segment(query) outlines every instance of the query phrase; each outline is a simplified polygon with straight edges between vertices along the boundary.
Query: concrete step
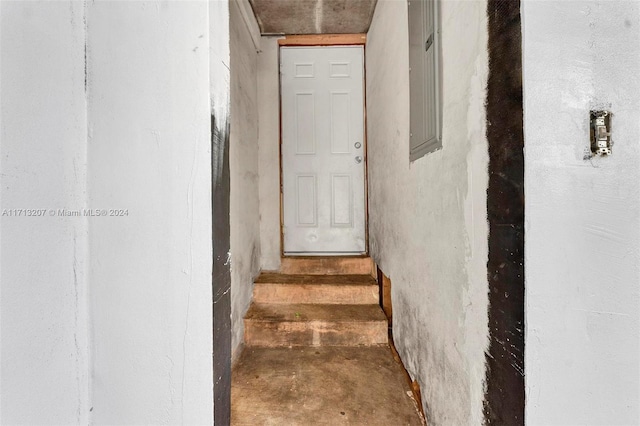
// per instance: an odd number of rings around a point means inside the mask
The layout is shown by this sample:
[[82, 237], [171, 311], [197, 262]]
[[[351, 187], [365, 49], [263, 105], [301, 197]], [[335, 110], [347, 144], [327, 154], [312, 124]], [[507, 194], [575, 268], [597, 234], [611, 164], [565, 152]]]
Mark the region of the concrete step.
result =
[[375, 277], [376, 273], [372, 259], [366, 256], [351, 256], [347, 257], [329, 256], [306, 256], [308, 257], [301, 256], [299, 257], [286, 257], [282, 258], [281, 263], [280, 273], [287, 274], [327, 275], [337, 274], [340, 275], [348, 274], [365, 275], [371, 275]]
[[253, 293], [253, 300], [257, 303], [282, 303], [305, 304], [311, 303], [328, 304], [379, 304], [379, 290], [377, 282], [369, 275], [308, 275], [268, 273], [262, 273], [255, 281]]
[[264, 304], [253, 302], [245, 317], [245, 345], [250, 346], [264, 346], [268, 347], [287, 346], [366, 346], [382, 344], [387, 344], [387, 320], [381, 308], [377, 305], [298, 304]]

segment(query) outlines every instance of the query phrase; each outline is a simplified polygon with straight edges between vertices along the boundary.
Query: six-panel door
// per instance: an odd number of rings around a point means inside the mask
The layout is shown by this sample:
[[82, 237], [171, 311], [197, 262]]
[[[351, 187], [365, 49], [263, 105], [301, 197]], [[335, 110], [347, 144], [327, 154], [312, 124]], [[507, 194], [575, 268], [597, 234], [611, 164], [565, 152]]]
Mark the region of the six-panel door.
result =
[[281, 52], [283, 213], [284, 254], [318, 254], [365, 253], [365, 193], [364, 183], [365, 161], [364, 133], [363, 46], [331, 46], [327, 47], [282, 47]]

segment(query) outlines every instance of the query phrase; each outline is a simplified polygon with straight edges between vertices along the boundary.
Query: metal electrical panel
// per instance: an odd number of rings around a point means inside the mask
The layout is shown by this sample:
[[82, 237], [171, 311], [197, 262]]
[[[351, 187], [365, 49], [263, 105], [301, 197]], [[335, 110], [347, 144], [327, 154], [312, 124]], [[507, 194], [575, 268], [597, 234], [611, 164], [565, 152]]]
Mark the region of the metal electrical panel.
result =
[[410, 113], [410, 162], [442, 147], [441, 134], [441, 86], [439, 36], [439, 0], [410, 0], [408, 5], [409, 53]]

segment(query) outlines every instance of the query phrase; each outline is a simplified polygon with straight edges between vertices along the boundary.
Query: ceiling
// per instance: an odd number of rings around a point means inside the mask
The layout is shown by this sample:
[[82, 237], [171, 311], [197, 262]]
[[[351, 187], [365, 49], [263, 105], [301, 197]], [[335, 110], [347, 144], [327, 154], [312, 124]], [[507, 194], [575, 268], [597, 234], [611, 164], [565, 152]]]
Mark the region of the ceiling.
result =
[[262, 34], [333, 34], [364, 33], [368, 31], [377, 0], [249, 0], [258, 21]]

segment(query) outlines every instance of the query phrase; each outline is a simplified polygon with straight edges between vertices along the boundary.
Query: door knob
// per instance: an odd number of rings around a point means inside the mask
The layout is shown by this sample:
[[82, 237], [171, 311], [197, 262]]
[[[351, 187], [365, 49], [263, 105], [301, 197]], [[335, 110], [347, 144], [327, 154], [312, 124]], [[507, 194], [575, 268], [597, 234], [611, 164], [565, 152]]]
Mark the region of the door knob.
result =
[[360, 164], [362, 161], [362, 157], [360, 156], [356, 156], [355, 159], [356, 163]]
[[356, 142], [354, 145], [356, 149], [358, 149], [362, 146], [360, 142]]

